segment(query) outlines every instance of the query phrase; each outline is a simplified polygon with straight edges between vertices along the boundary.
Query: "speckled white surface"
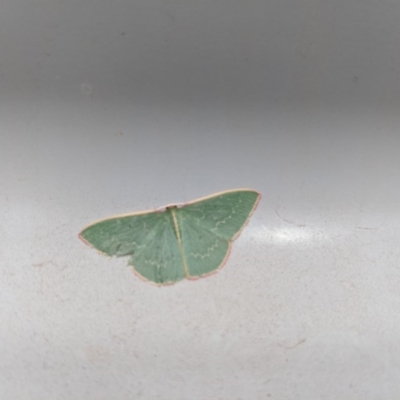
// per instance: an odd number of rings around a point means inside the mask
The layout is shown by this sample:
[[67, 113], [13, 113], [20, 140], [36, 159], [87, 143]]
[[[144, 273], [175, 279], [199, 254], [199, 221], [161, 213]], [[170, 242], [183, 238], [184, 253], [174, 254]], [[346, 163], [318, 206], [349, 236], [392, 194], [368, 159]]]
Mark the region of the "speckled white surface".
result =
[[[89, 2], [55, 3], [6, 0], [0, 18], [1, 35], [0, 124], [0, 398], [6, 400], [168, 399], [396, 400], [400, 391], [400, 188], [398, 181], [400, 162], [398, 53], [392, 51], [398, 42], [400, 5], [383, 1], [378, 10], [369, 2], [346, 4], [343, 10], [327, 4], [276, 2], [190, 2]], [[228, 263], [216, 276], [159, 289], [136, 278], [123, 259], [107, 259], [78, 241], [77, 234], [88, 222], [114, 214], [153, 208], [237, 187], [251, 187], [263, 193], [260, 205], [234, 247]]]

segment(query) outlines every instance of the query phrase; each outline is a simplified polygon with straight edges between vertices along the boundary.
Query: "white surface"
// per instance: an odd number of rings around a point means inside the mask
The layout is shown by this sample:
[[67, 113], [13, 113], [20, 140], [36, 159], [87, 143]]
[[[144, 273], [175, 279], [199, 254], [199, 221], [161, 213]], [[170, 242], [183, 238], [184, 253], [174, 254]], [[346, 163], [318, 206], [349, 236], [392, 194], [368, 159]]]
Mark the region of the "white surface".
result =
[[[388, 1], [339, 2], [139, 1], [95, 1], [63, 2], [3, 0], [0, 15], [0, 158], [2, 165], [0, 172], [0, 399], [61, 399], [325, 399], [397, 399], [400, 388], [400, 218], [399, 154], [400, 54], [398, 50], [400, 4]], [[228, 264], [213, 277], [162, 288], [144, 283], [134, 276], [124, 259], [106, 259], [79, 241], [76, 234], [89, 222], [113, 214], [158, 207], [173, 202], [183, 202], [221, 190], [246, 186], [261, 191], [263, 198], [248, 227], [234, 245]]]

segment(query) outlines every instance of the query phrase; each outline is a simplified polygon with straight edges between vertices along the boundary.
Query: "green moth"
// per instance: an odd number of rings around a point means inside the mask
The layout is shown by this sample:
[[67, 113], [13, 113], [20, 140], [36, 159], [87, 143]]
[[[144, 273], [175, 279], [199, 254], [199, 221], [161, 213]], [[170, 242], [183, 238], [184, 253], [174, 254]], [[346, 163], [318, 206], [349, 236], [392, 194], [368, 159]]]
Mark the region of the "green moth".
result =
[[109, 256], [130, 256], [129, 263], [140, 277], [159, 285], [171, 284], [184, 279], [195, 279], [214, 273], [223, 266], [228, 257], [232, 241], [236, 239], [254, 211], [260, 198], [260, 194], [256, 191], [245, 189], [240, 189], [221, 192], [181, 205], [169, 205], [159, 210], [139, 212], [111, 217], [95, 223], [83, 229], [79, 236], [84, 242]]

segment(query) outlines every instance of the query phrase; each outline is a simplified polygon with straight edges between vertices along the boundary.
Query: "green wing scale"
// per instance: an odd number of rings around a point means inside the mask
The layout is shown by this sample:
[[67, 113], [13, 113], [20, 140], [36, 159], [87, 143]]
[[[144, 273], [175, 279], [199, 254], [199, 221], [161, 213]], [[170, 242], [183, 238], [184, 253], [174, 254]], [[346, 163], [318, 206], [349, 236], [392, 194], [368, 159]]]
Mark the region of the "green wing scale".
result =
[[196, 279], [212, 273], [222, 267], [229, 254], [231, 243], [239, 234], [249, 219], [259, 200], [260, 194], [252, 190], [243, 189], [223, 192], [194, 201], [181, 206], [167, 206], [164, 211], [155, 211], [135, 213], [112, 217], [93, 224], [83, 229], [79, 236], [86, 243], [109, 256], [129, 256], [129, 263], [138, 275], [147, 280], [159, 285], [171, 284], [184, 279]]

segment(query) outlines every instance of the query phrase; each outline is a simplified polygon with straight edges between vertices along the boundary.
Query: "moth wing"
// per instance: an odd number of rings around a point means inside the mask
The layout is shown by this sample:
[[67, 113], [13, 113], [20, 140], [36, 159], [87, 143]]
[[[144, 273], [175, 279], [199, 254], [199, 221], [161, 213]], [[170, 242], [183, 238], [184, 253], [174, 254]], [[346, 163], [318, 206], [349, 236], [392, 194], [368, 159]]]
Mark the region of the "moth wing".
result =
[[148, 236], [151, 235], [154, 230], [163, 219], [162, 213], [150, 212], [137, 214], [118, 216], [99, 221], [83, 229], [80, 236], [85, 242], [102, 252], [110, 256], [116, 256], [118, 257], [133, 254], [140, 249], [144, 247], [148, 240]]
[[182, 241], [183, 252], [187, 267], [190, 277], [199, 277], [210, 273], [216, 270], [223, 265], [224, 261], [228, 255], [230, 244], [228, 240], [199, 225], [196, 220], [187, 215], [179, 213], [179, 222]]
[[120, 216], [101, 221], [89, 226], [82, 231], [80, 235], [83, 240], [105, 254], [118, 257], [130, 255], [129, 264], [133, 266], [136, 272], [144, 278], [159, 284], [177, 282], [185, 277], [183, 265], [171, 215], [164, 212], [152, 212]]
[[180, 209], [182, 216], [188, 216], [198, 225], [222, 238], [229, 240], [233, 240], [240, 232], [250, 217], [258, 202], [260, 195], [259, 193], [251, 190], [236, 190], [226, 192], [197, 201], [188, 204]]
[[185, 278], [186, 276], [181, 254], [171, 215], [164, 212], [165, 217], [163, 221], [155, 226], [151, 234], [146, 237], [146, 240], [138, 251], [133, 254], [128, 263], [133, 266], [136, 272], [144, 278], [157, 284], [169, 284], [174, 283]]

